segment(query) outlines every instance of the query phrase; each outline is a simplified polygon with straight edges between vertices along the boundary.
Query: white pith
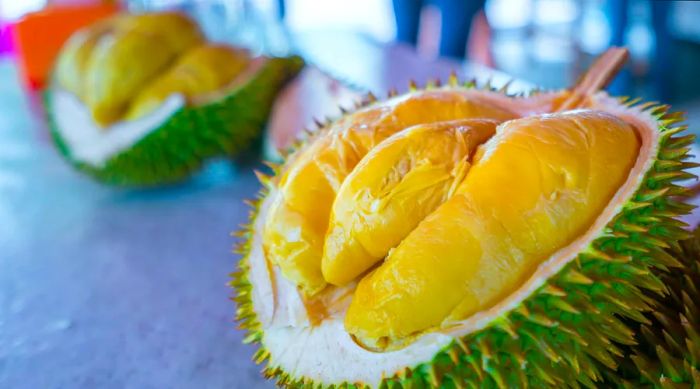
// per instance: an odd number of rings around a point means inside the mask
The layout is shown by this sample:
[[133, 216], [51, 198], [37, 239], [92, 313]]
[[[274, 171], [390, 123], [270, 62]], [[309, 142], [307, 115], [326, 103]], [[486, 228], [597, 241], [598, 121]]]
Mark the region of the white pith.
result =
[[75, 161], [84, 163], [98, 168], [102, 167], [110, 158], [131, 147], [153, 131], [157, 129], [186, 104], [184, 96], [180, 94], [172, 94], [154, 111], [140, 118], [130, 121], [121, 121], [107, 127], [101, 127], [93, 120], [89, 108], [84, 104], [73, 94], [59, 87], [54, 87], [50, 101], [50, 110], [55, 113], [54, 117], [56, 128]]
[[[248, 277], [252, 285], [252, 300], [255, 312], [264, 329], [263, 346], [270, 352], [270, 365], [280, 368], [293, 377], [305, 377], [328, 385], [346, 382], [360, 382], [376, 387], [382, 380], [410, 367], [429, 361], [454, 339], [487, 327], [491, 321], [516, 307], [588, 246], [591, 241], [601, 233], [611, 218], [617, 214], [638, 188], [654, 160], [659, 142], [656, 120], [650, 115], [637, 108], [626, 107], [602, 92], [591, 97], [591, 108], [609, 112], [634, 125], [639, 130], [642, 143], [636, 163], [625, 182], [587, 232], [569, 245], [561, 249], [540, 265], [534, 274], [511, 295], [494, 306], [457, 323], [451, 323], [443, 329], [426, 333], [403, 349], [381, 353], [371, 352], [357, 345], [345, 331], [343, 324], [343, 313], [337, 314], [315, 326], [310, 325], [302, 300], [293, 284], [284, 278], [276, 267], [271, 266], [264, 256], [261, 233], [269, 205], [278, 194], [273, 189], [262, 203], [254, 227], [247, 260], [250, 270]], [[550, 111], [551, 95], [515, 101], [497, 93], [483, 92], [488, 99], [505, 106], [516, 105], [523, 116]], [[346, 297], [343, 306], [347, 306], [352, 293], [339, 293]]]

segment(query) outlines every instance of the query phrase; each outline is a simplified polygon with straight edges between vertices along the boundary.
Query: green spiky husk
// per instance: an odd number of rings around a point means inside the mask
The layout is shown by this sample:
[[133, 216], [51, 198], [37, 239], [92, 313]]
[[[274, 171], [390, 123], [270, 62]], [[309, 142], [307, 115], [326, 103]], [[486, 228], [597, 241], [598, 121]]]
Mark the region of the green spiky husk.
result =
[[[494, 319], [488, 327], [455, 340], [431, 359], [416, 366], [408, 366], [401, 372], [382, 381], [381, 388], [416, 388], [439, 387], [451, 388], [532, 387], [593, 387], [602, 382], [605, 371], [615, 370], [623, 358], [626, 346], [636, 344], [635, 333], [629, 323], [651, 323], [645, 314], [654, 306], [653, 295], [664, 295], [669, 291], [662, 279], [666, 273], [683, 265], [666, 252], [680, 241], [689, 235], [678, 218], [693, 208], [673, 197], [685, 194], [686, 189], [674, 183], [693, 176], [685, 171], [694, 165], [685, 161], [693, 135], [679, 135], [686, 127], [675, 125], [683, 119], [681, 114], [668, 112], [668, 107], [645, 104], [643, 108], [654, 117], [660, 134], [655, 160], [633, 195], [586, 249], [523, 301], [518, 307]], [[238, 304], [236, 318], [241, 328], [247, 331], [245, 343], [257, 343], [260, 347], [253, 358], [256, 363], [265, 365], [263, 375], [286, 387], [331, 388], [360, 388], [368, 386], [363, 383], [326, 383], [291, 375], [278, 366], [263, 345], [264, 330], [257, 318], [251, 298], [253, 286], [248, 278], [249, 246], [254, 234], [254, 222], [260, 206], [268, 191], [264, 188], [257, 200], [251, 203], [250, 223], [240, 231], [241, 244], [237, 251], [243, 256], [230, 284], [235, 290], [234, 301]], [[630, 107], [639, 101], [621, 101]]]
[[610, 373], [609, 381], [618, 386], [630, 388], [648, 387], [659, 388], [693, 388], [700, 387], [700, 228], [697, 228], [690, 239], [680, 242], [679, 247], [673, 247], [669, 252], [683, 265], [661, 275], [662, 282], [667, 286], [669, 293], [665, 295], [655, 295], [656, 303], [653, 311], [645, 314], [648, 323], [636, 323], [634, 327], [638, 344], [626, 350], [626, 356], [618, 372]]
[[[298, 73], [305, 64], [299, 56], [285, 58], [270, 58], [246, 83], [215, 102], [193, 107], [185, 107], [177, 111], [164, 123], [129, 148], [113, 156], [102, 166], [93, 166], [74, 159], [53, 119], [58, 113], [47, 110], [52, 136], [60, 153], [78, 169], [105, 183], [123, 186], [152, 186], [178, 182], [196, 172], [207, 159], [220, 156], [233, 156], [251, 146], [260, 136], [271, 110], [274, 99], [284, 83]], [[51, 95], [48, 91], [46, 107], [50, 107]]]

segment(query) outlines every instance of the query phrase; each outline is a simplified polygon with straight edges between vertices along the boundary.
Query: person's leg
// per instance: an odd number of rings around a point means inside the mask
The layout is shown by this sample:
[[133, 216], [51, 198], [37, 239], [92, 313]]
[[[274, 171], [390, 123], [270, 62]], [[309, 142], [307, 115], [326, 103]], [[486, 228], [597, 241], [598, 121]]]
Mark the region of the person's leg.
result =
[[278, 7], [277, 12], [278, 10], [278, 16], [280, 20], [284, 20], [286, 15], [286, 7], [285, 0], [278, 0]]
[[492, 33], [484, 11], [482, 10], [477, 13], [473, 21], [467, 44], [467, 56], [469, 60], [478, 63], [491, 67], [495, 67], [495, 62], [491, 50], [491, 39]]
[[396, 39], [401, 42], [407, 43], [415, 46], [417, 42], [418, 33], [421, 10], [423, 5], [423, 0], [393, 0], [393, 6], [396, 25]]
[[610, 45], [621, 46], [625, 45], [625, 34], [628, 22], [628, 0], [607, 0], [605, 4], [605, 8], [610, 28], [611, 35], [610, 40]]
[[441, 30], [439, 52], [441, 56], [464, 58], [467, 41], [474, 17], [484, 6], [486, 0], [438, 0], [436, 3], [440, 9], [441, 15]]
[[[625, 46], [625, 34], [628, 23], [628, 0], [606, 0], [605, 9], [610, 28], [611, 34], [609, 44], [613, 46]], [[609, 85], [608, 90], [612, 95], [622, 95], [629, 94], [631, 89], [632, 79], [631, 72], [628, 65], [623, 68]]]
[[656, 97], [661, 101], [667, 101], [671, 96], [671, 68], [672, 48], [673, 42], [669, 32], [668, 21], [669, 8], [670, 4], [666, 1], [652, 0], [651, 3], [652, 21], [652, 25], [655, 35], [655, 47], [651, 70], [652, 82], [655, 89]]

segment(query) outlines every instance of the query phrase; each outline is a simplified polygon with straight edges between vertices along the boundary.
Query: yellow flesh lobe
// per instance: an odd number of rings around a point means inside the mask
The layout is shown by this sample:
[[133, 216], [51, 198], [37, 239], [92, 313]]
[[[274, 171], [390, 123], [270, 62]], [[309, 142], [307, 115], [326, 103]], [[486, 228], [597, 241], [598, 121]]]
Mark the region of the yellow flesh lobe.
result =
[[324, 240], [328, 226], [330, 210], [337, 191], [345, 178], [370, 149], [391, 135], [405, 128], [418, 124], [470, 118], [486, 118], [502, 121], [514, 118], [515, 114], [473, 99], [468, 93], [439, 91], [422, 91], [374, 105], [345, 117], [337, 122], [291, 161], [288, 167], [283, 173], [278, 184], [279, 192], [270, 207], [263, 233], [263, 240], [266, 257], [279, 266], [284, 276], [298, 286], [307, 295], [312, 295], [327, 286], [321, 270]]
[[169, 65], [182, 53], [203, 41], [203, 37], [196, 24], [184, 16], [177, 13], [161, 13], [122, 17], [111, 33], [102, 36], [91, 51], [91, 55], [85, 66], [85, 78], [82, 90], [84, 100], [91, 110], [95, 122], [104, 126], [112, 123], [121, 118], [127, 108], [129, 102], [143, 86]]
[[133, 30], [157, 36], [160, 42], [175, 52], [181, 53], [203, 42], [205, 38], [198, 26], [191, 18], [180, 12], [160, 12], [137, 14], [132, 14], [124, 18], [120, 25], [124, 31]]
[[468, 172], [472, 152], [494, 134], [497, 121], [468, 119], [413, 126], [392, 135], [370, 151], [343, 182], [334, 201], [322, 261], [322, 273], [327, 282], [337, 285], [343, 285], [351, 281], [381, 260], [424, 218], [449, 198]]
[[246, 51], [228, 46], [211, 44], [200, 46], [189, 51], [180, 58], [177, 63], [163, 75], [155, 80], [139, 93], [133, 101], [125, 118], [128, 120], [135, 119], [144, 115], [161, 105], [164, 100], [173, 93], [181, 93], [189, 102], [193, 97], [217, 90], [230, 82], [245, 69], [250, 62], [250, 57]]
[[61, 85], [65, 89], [77, 96], [82, 98], [83, 94], [84, 82], [83, 75], [86, 71], [88, 63], [94, 49], [102, 37], [110, 33], [118, 23], [119, 16], [106, 19], [91, 26], [72, 35], [63, 48], [56, 65], [57, 80]]
[[464, 319], [477, 312], [489, 308], [514, 291], [528, 279], [539, 265], [555, 252], [583, 234], [601, 212], [627, 177], [639, 151], [639, 141], [633, 128], [615, 117], [599, 112], [577, 112], [540, 116], [511, 121], [501, 126], [494, 137], [481, 147], [466, 178], [453, 197], [422, 221], [387, 258], [383, 264], [360, 281], [345, 319], [346, 330], [367, 347], [380, 349], [396, 345], [418, 333], [450, 322]]

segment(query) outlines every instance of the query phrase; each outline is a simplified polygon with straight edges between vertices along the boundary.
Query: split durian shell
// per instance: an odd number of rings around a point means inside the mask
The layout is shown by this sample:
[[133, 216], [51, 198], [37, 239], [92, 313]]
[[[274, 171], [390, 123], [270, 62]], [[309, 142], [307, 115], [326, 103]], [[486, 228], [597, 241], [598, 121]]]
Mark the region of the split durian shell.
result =
[[[576, 95], [576, 91], [536, 92], [526, 96], [510, 96], [503, 90], [477, 87], [474, 82], [461, 83], [453, 76], [445, 87], [432, 84], [423, 89], [413, 87], [405, 96], [389, 96], [389, 101], [435, 94], [463, 94], [535, 121], [539, 115], [575, 107], [605, 112], [633, 126], [639, 135], [640, 149], [627, 177], [584, 232], [545, 259], [523, 283], [496, 303], [449, 324], [426, 329], [394, 348], [372, 349], [351, 336], [344, 321], [359, 279], [368, 276], [364, 274], [344, 286], [322, 285], [320, 291], [303, 287], [267, 254], [265, 230], [273, 204], [283, 195], [285, 173], [337, 123], [342, 123], [352, 113], [325, 125], [299, 143], [284, 165], [275, 167], [273, 177], [260, 176], [265, 187], [253, 205], [250, 223], [240, 232], [242, 260], [231, 284], [236, 291], [237, 319], [248, 335], [244, 341], [260, 345], [254, 360], [265, 365], [264, 374], [282, 386], [323, 388], [524, 387], [595, 387], [623, 363], [626, 349], [637, 343], [636, 323], [648, 323], [646, 316], [655, 307], [656, 296], [669, 292], [662, 280], [668, 272], [684, 266], [667, 251], [688, 234], [678, 216], [688, 213], [692, 207], [677, 199], [687, 191], [676, 183], [692, 176], [686, 170], [695, 165], [685, 160], [693, 137], [683, 134], [682, 114], [670, 112], [668, 106], [611, 97], [600, 91]], [[371, 94], [357, 112], [368, 112], [380, 104]], [[419, 317], [425, 306], [413, 305], [413, 313]], [[518, 188], [503, 187], [517, 196]], [[308, 194], [318, 204], [324, 199]], [[477, 152], [473, 163], [484, 157]]]
[[255, 145], [260, 137], [278, 91], [301, 70], [305, 63], [298, 57], [252, 57], [247, 50], [226, 45], [207, 42], [196, 23], [180, 12], [121, 14], [79, 31], [67, 42], [58, 58], [52, 83], [45, 93], [45, 105], [53, 139], [62, 155], [77, 168], [105, 183], [124, 186], [152, 186], [178, 182], [190, 176], [209, 158], [234, 156]]

